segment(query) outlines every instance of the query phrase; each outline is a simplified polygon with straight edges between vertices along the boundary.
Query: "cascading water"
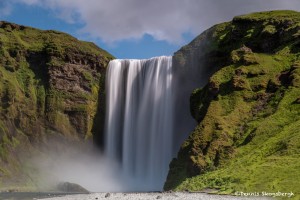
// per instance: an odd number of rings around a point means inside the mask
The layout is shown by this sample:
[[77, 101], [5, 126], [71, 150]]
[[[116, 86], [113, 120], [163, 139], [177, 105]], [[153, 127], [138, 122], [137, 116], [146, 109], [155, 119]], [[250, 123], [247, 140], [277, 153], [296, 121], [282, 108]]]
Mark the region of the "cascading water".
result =
[[126, 183], [132, 186], [127, 190], [146, 191], [162, 190], [167, 175], [169, 163], [174, 155], [173, 140], [173, 117], [174, 101], [173, 92], [172, 57], [163, 56], [144, 60], [114, 60], [109, 63], [106, 79], [106, 97], [105, 148], [105, 152], [107, 156], [120, 162], [121, 167]]

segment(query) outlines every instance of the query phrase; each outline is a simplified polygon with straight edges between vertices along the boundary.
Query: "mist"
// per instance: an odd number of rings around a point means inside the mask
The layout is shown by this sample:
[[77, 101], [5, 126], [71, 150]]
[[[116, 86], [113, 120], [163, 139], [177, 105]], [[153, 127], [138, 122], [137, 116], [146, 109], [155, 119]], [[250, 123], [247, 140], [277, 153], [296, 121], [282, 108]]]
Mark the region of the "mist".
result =
[[57, 184], [64, 182], [68, 182], [78, 184], [91, 192], [117, 192], [130, 190], [130, 185], [124, 184], [124, 179], [119, 168], [117, 163], [107, 158], [99, 152], [95, 150], [88, 150], [88, 148], [78, 148], [72, 145], [66, 145], [62, 146], [59, 144], [59, 149], [56, 148], [58, 145], [52, 143], [50, 148], [45, 149], [40, 152], [34, 154], [30, 159], [26, 161], [26, 165], [29, 172], [28, 175], [35, 184], [39, 191], [53, 191], [57, 190]]

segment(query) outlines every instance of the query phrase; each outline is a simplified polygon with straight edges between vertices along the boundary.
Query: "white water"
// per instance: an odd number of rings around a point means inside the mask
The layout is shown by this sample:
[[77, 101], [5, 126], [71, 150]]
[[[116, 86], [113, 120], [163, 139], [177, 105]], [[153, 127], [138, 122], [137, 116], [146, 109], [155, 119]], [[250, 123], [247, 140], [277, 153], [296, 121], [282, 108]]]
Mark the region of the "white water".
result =
[[172, 57], [163, 56], [144, 60], [114, 60], [109, 63], [106, 78], [106, 111], [105, 134], [105, 152], [108, 157], [119, 161], [126, 186], [126, 190], [131, 191], [157, 191], [162, 190], [168, 171], [170, 161], [174, 155], [173, 140], [173, 111], [174, 107], [172, 67]]

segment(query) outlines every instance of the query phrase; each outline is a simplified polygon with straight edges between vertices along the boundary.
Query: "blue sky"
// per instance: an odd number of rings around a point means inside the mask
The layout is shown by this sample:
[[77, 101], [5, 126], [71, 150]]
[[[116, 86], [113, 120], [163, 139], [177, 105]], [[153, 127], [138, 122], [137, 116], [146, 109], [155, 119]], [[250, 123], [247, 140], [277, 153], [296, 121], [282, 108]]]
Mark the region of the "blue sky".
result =
[[161, 55], [171, 55], [182, 46], [188, 43], [196, 36], [206, 29], [215, 24], [225, 21], [229, 21], [234, 16], [251, 12], [278, 9], [285, 9], [300, 10], [300, 0], [198, 0], [88, 0], [0, 0], [0, 20], [3, 20], [47, 30], [52, 29], [66, 32], [82, 40], [92, 41], [118, 58], [148, 58]]

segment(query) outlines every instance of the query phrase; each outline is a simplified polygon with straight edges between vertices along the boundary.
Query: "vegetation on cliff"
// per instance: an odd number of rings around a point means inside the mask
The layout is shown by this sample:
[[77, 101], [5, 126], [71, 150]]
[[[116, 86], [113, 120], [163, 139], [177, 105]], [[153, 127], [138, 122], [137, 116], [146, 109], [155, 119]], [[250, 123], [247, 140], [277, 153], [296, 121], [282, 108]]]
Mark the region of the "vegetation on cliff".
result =
[[235, 17], [231, 22], [219, 24], [206, 31], [189, 44], [176, 53], [174, 59], [179, 63], [184, 63], [186, 58], [197, 55], [198, 65], [213, 73], [205, 86], [194, 91], [190, 98], [191, 112], [198, 124], [187, 140], [182, 144], [178, 157], [171, 162], [169, 174], [165, 186], [165, 190], [184, 190], [197, 191], [209, 188], [213, 188], [222, 193], [232, 193], [236, 191], [251, 192], [293, 192], [299, 194], [300, 168], [300, 78], [300, 13], [292, 11], [270, 11]]
[[[103, 110], [104, 105], [98, 105], [98, 97], [104, 98], [104, 84], [105, 68], [112, 56], [92, 43], [80, 41], [69, 35], [55, 31], [45, 31], [6, 22], [0, 22], [0, 147], [0, 186], [9, 185], [11, 180], [18, 180], [23, 187], [25, 182], [20, 176], [24, 175], [25, 165], [21, 167], [22, 159], [21, 154], [32, 152], [38, 147], [46, 148], [50, 140], [56, 139], [62, 143], [63, 138], [74, 141], [81, 141], [88, 140], [92, 135], [92, 130], [98, 130], [102, 125], [93, 121], [98, 110]], [[102, 115], [98, 113], [97, 118], [101, 121]]]

